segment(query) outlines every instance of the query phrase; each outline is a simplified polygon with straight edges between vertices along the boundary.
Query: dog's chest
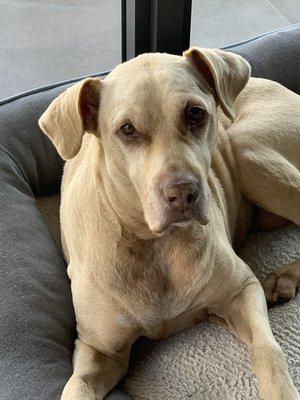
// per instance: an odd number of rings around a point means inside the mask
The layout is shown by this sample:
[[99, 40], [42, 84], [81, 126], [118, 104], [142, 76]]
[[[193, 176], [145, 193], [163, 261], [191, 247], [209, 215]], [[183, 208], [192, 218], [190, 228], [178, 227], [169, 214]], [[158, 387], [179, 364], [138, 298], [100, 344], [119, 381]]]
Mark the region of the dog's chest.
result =
[[[139, 249], [131, 250], [126, 254], [127, 266], [123, 266], [120, 280], [123, 284], [122, 291], [117, 294], [122, 296], [122, 303], [126, 303], [133, 316], [143, 324], [157, 325], [162, 321], [171, 319], [199, 305], [201, 301], [200, 292], [209, 279], [207, 260], [208, 249], [193, 235], [183, 237], [174, 235], [168, 240], [162, 240]], [[127, 289], [124, 293], [124, 282], [127, 282]]]

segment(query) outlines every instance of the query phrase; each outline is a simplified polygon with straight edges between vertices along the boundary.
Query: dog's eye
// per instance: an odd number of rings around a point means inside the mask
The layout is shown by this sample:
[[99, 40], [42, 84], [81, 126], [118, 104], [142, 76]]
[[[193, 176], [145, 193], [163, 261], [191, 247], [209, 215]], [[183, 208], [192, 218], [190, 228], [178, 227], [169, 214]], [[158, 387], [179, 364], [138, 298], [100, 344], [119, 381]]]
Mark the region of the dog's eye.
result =
[[139, 140], [140, 142], [140, 136], [136, 129], [135, 128], [131, 123], [125, 123], [120, 127], [118, 132], [119, 136], [124, 143], [137, 143]]
[[196, 106], [192, 107], [191, 107], [186, 110], [186, 117], [187, 121], [191, 127], [196, 127], [200, 125], [201, 125], [204, 120], [206, 115], [205, 111], [201, 108]]
[[123, 125], [122, 125], [120, 129], [123, 135], [124, 135], [129, 137], [135, 134], [135, 130], [133, 126], [134, 125], [132, 125], [128, 123], [127, 123]]

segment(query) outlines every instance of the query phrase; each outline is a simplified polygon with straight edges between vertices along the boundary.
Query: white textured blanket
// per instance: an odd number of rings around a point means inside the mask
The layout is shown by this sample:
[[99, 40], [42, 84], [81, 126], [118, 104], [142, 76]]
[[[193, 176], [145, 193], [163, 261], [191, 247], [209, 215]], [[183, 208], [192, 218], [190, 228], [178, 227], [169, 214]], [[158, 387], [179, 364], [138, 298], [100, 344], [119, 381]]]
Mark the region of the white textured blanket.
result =
[[[231, 334], [220, 327], [211, 323], [205, 322], [195, 327], [183, 331], [163, 341], [153, 342], [141, 340], [138, 347], [134, 352], [134, 361], [124, 382], [124, 389], [137, 400], [177, 400], [186, 399], [209, 400], [258, 400], [257, 384], [250, 367], [248, 348]], [[249, 264], [257, 275], [259, 279], [263, 279], [269, 272], [281, 265], [289, 263], [300, 257], [300, 227], [290, 226], [276, 231], [258, 233], [251, 236], [240, 252], [240, 256]], [[291, 375], [296, 386], [300, 392], [300, 293], [296, 299], [287, 304], [270, 309], [269, 314], [273, 331], [287, 358]]]

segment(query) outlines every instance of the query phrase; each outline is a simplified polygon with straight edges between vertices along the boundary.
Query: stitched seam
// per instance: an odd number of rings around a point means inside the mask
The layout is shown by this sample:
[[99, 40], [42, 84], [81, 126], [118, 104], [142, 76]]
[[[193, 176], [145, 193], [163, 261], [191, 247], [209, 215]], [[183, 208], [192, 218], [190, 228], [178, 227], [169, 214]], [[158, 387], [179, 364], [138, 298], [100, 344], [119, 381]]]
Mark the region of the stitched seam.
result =
[[243, 41], [237, 42], [234, 43], [221, 48], [221, 50], [230, 50], [231, 48], [234, 49], [234, 47], [240, 46], [251, 42], [261, 38], [263, 38], [270, 35], [282, 32], [292, 30], [290, 29], [296, 27], [300, 26], [300, 23], [295, 23], [297, 24], [290, 25], [286, 27], [275, 30], [270, 31], [257, 36], [252, 37]]
[[88, 77], [105, 77], [108, 75], [109, 71], [105, 71], [107, 72], [103, 72], [99, 73], [72, 79], [64, 81], [59, 82], [52, 84], [38, 87], [28, 91], [22, 92], [16, 95], [11, 96], [2, 100], [0, 100], [0, 107], [15, 101], [32, 95], [37, 94], [57, 88], [68, 84], [75, 83], [79, 81]]

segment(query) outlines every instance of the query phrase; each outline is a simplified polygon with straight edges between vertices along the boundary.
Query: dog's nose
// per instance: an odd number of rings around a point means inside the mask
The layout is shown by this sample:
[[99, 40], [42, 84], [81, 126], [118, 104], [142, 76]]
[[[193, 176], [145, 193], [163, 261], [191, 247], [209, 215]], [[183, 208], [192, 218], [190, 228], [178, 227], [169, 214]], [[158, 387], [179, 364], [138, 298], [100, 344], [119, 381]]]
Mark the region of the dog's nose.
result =
[[165, 201], [172, 209], [176, 210], [180, 210], [184, 211], [186, 209], [190, 208], [195, 203], [198, 198], [199, 194], [199, 188], [197, 184], [197, 180], [193, 178], [187, 177], [189, 178], [185, 178], [177, 179], [173, 181], [166, 184], [162, 189], [163, 197]]

